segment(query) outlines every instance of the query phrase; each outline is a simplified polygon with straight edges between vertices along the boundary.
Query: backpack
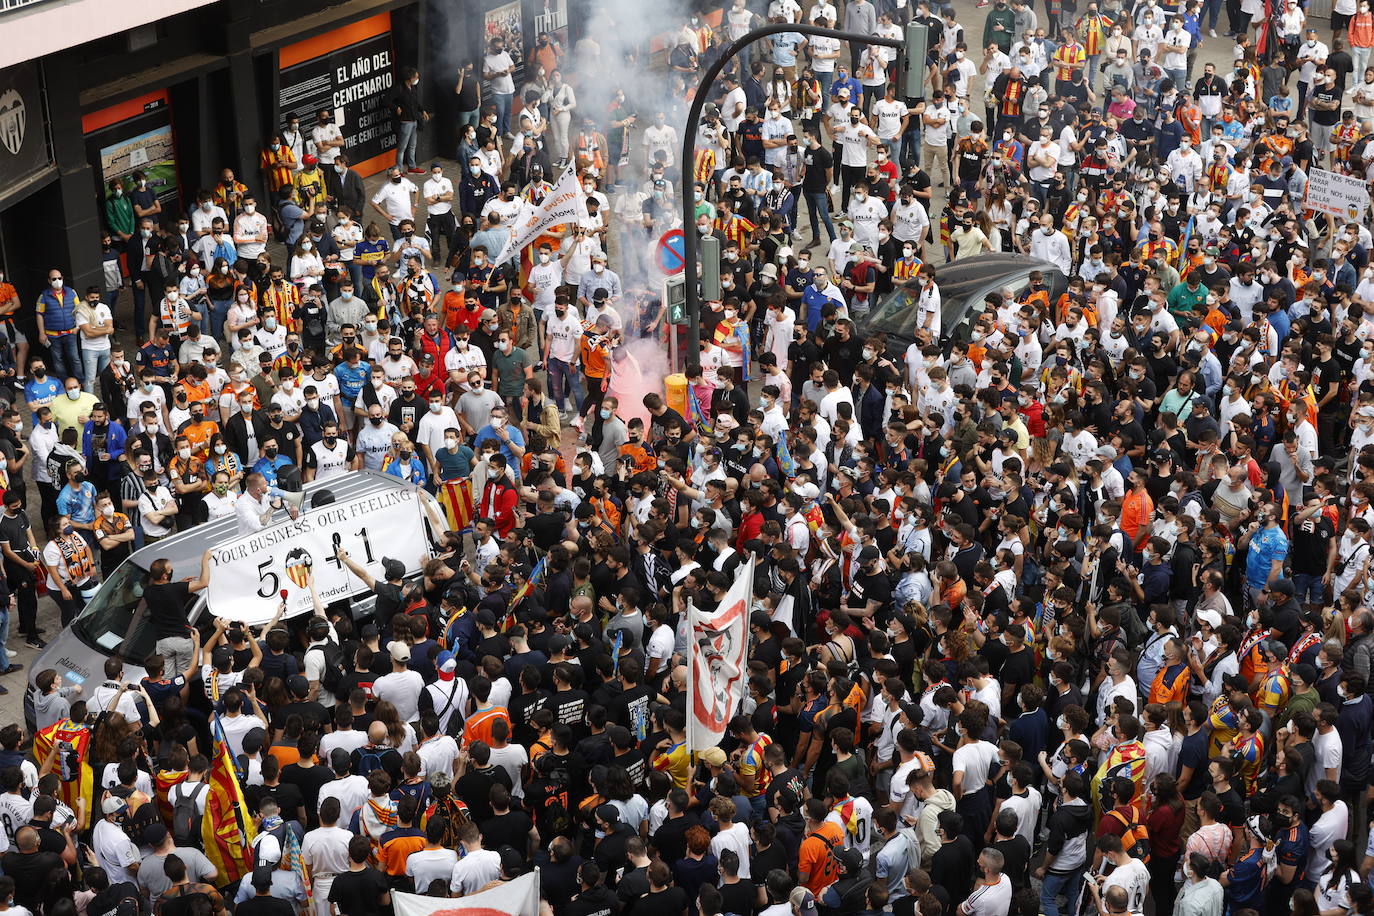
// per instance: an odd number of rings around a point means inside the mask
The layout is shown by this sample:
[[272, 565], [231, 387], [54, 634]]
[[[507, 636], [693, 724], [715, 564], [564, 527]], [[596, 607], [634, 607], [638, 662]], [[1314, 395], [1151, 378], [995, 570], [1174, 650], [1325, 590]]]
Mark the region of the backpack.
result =
[[194, 916], [198, 914], [215, 912], [215, 905], [209, 895], [203, 892], [197, 891], [164, 898], [159, 902], [159, 913], [163, 916]]
[[375, 770], [383, 768], [383, 755], [387, 748], [373, 748], [366, 745], [358, 748], [359, 758], [356, 773], [365, 777]]
[[321, 687], [332, 695], [337, 696], [337, 692], [342, 685], [343, 678], [346, 673], [343, 662], [343, 651], [335, 642], [329, 640], [319, 647], [324, 657], [324, 666], [321, 678]]
[[1150, 845], [1148, 829], [1145, 825], [1141, 824], [1135, 816], [1133, 808], [1132, 818], [1128, 819], [1114, 808], [1110, 813], [1126, 828], [1121, 838], [1124, 851], [1130, 856], [1148, 864], [1150, 860]]
[[172, 834], [175, 844], [179, 846], [203, 849], [201, 822], [202, 816], [198, 807], [198, 800], [202, 792], [208, 789], [206, 782], [198, 782], [189, 792], [185, 791], [185, 784], [179, 784], [180, 791], [174, 801], [172, 815]]

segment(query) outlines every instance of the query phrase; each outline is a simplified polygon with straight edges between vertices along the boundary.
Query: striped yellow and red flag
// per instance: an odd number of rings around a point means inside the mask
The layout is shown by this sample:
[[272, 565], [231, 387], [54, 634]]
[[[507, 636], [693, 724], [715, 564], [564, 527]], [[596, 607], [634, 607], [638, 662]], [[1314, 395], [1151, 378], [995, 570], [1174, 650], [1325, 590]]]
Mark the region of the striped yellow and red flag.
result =
[[164, 822], [171, 823], [173, 811], [173, 807], [170, 800], [170, 788], [185, 781], [188, 775], [188, 771], [173, 771], [158, 769], [153, 775], [155, 793], [159, 811], [162, 815]]
[[78, 818], [77, 828], [83, 830], [90, 827], [94, 780], [89, 758], [91, 736], [90, 727], [69, 719], [64, 719], [35, 734], [33, 745], [33, 756], [40, 769], [56, 746], [57, 754], [52, 771], [59, 776], [58, 797], [76, 813]]
[[444, 482], [440, 486], [436, 495], [445, 512], [450, 530], [463, 531], [471, 527], [474, 515], [474, 505], [471, 479]]
[[238, 774], [217, 715], [212, 725], [214, 750], [208, 782], [209, 787], [202, 824], [202, 836], [205, 854], [216, 867], [220, 876], [228, 881], [236, 881], [253, 870], [252, 842], [255, 832], [254, 825], [249, 817]]

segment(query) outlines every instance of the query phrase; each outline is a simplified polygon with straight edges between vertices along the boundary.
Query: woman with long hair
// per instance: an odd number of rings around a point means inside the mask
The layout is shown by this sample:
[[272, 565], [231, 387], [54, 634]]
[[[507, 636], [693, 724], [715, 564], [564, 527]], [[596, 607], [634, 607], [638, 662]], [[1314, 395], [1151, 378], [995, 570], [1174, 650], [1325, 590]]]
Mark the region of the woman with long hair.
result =
[[1160, 773], [1151, 781], [1148, 796], [1150, 807], [1145, 821], [1150, 835], [1151, 851], [1150, 860], [1147, 866], [1150, 876], [1150, 889], [1155, 902], [1156, 912], [1163, 914], [1172, 911], [1177, 888], [1174, 882], [1174, 875], [1180, 856], [1180, 833], [1184, 817], [1184, 803], [1174, 777], [1167, 773]]
[[410, 725], [402, 721], [394, 704], [384, 700], [379, 700], [374, 710], [374, 719], [384, 725], [387, 731], [386, 744], [402, 754], [414, 749], [416, 743], [414, 731]]
[[1319, 880], [1316, 891], [1318, 910], [1322, 913], [1335, 912], [1342, 909], [1349, 911], [1352, 907], [1351, 889], [1362, 883], [1357, 866], [1355, 845], [1348, 838], [1336, 841], [1325, 855], [1331, 865]]

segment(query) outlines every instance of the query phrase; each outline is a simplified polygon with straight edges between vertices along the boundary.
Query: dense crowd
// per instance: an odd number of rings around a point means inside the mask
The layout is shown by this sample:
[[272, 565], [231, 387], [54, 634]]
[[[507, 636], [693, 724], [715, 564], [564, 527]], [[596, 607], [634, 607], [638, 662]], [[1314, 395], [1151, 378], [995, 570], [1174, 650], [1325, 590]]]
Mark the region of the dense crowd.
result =
[[[131, 551], [222, 517], [246, 534], [282, 520], [283, 494], [364, 469], [445, 494], [471, 485], [472, 526], [445, 533], [419, 577], [338, 554], [374, 607], [357, 619], [348, 600], [255, 627], [207, 614], [187, 624], [209, 573], [154, 561], [140, 587], [157, 648], [77, 683], [54, 668], [26, 672], [33, 721], [0, 728], [0, 916], [384, 915], [395, 891], [459, 898], [539, 870], [543, 907], [555, 916], [963, 916], [1372, 913], [1374, 573], [1374, 268], [1367, 206], [1337, 218], [1305, 207], [1313, 169], [1366, 179], [1374, 162], [1374, 18], [1366, 1], [1340, 0], [1320, 31], [1296, 3], [1225, 2], [1229, 56], [1217, 36], [1221, 1], [980, 2], [973, 22], [938, 4], [734, 0], [713, 28], [704, 12], [674, 23], [645, 85], [606, 86], [596, 75], [630, 66], [605, 19], [572, 47], [499, 34], [457, 78], [457, 172], [415, 165], [416, 132], [432, 117], [413, 69], [384, 100], [397, 121], [397, 165], [369, 192], [330, 109], [288, 119], [251, 171], [227, 169], [182, 212], [165, 212], [141, 172], [111, 183], [104, 202], [106, 282], [77, 292], [56, 267], [36, 298], [1, 283], [0, 370], [18, 395], [0, 424], [1, 675], [23, 669], [6, 638], [40, 650], [39, 597], [51, 597], [68, 625]], [[685, 390], [643, 389], [634, 348], [664, 349], [674, 329], [654, 288], [652, 242], [675, 226], [721, 240], [720, 295], [703, 304], [701, 350], [685, 356]], [[717, 747], [688, 748], [688, 606], [711, 612], [752, 564], [745, 690]], [[693, 162], [679, 162], [681, 113], [704, 67], [763, 21], [810, 23], [891, 38], [913, 17], [929, 27], [927, 98], [900, 97], [894, 49], [784, 31], [745, 50], [712, 88]], [[206, 799], [220, 746], [228, 749], [255, 833], [246, 872], [230, 876], [206, 856]], [[511, 225], [571, 164], [583, 183], [589, 214], [503, 260]], [[1012, 283], [976, 302], [941, 298], [947, 264], [1008, 251], [1035, 259]], [[86, 740], [93, 789], [71, 794], [79, 772], [55, 731]], [[696, 226], [680, 227], [684, 194], [695, 200]]]

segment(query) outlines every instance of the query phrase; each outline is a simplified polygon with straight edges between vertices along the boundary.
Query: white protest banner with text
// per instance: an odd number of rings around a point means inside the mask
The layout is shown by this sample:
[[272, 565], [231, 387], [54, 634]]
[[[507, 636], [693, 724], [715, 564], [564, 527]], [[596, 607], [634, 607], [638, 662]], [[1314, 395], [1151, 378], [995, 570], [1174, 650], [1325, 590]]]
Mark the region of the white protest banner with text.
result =
[[1309, 171], [1304, 206], [1316, 212], [1330, 215], [1353, 221], [1361, 220], [1371, 203], [1366, 181], [1358, 177], [1345, 175], [1321, 169], [1314, 168]]
[[391, 898], [395, 916], [538, 916], [540, 911], [539, 896], [540, 889], [539, 870], [531, 872], [483, 891], [468, 894], [456, 899], [426, 896], [396, 891], [392, 892]]
[[270, 621], [285, 594], [287, 618], [314, 610], [308, 585], [312, 577], [324, 605], [364, 588], [363, 584], [334, 556], [341, 545], [352, 560], [381, 582], [383, 557], [393, 558], [405, 564], [408, 574], [418, 571], [428, 552], [420, 499], [416, 490], [399, 487], [301, 512], [298, 518], [235, 539], [212, 549], [207, 601], [213, 615], [251, 625]]
[[570, 164], [558, 181], [539, 204], [525, 203], [517, 216], [511, 223], [509, 236], [505, 246], [493, 263], [498, 265], [518, 255], [527, 246], [552, 226], [577, 223], [588, 218], [586, 196], [574, 166]]

